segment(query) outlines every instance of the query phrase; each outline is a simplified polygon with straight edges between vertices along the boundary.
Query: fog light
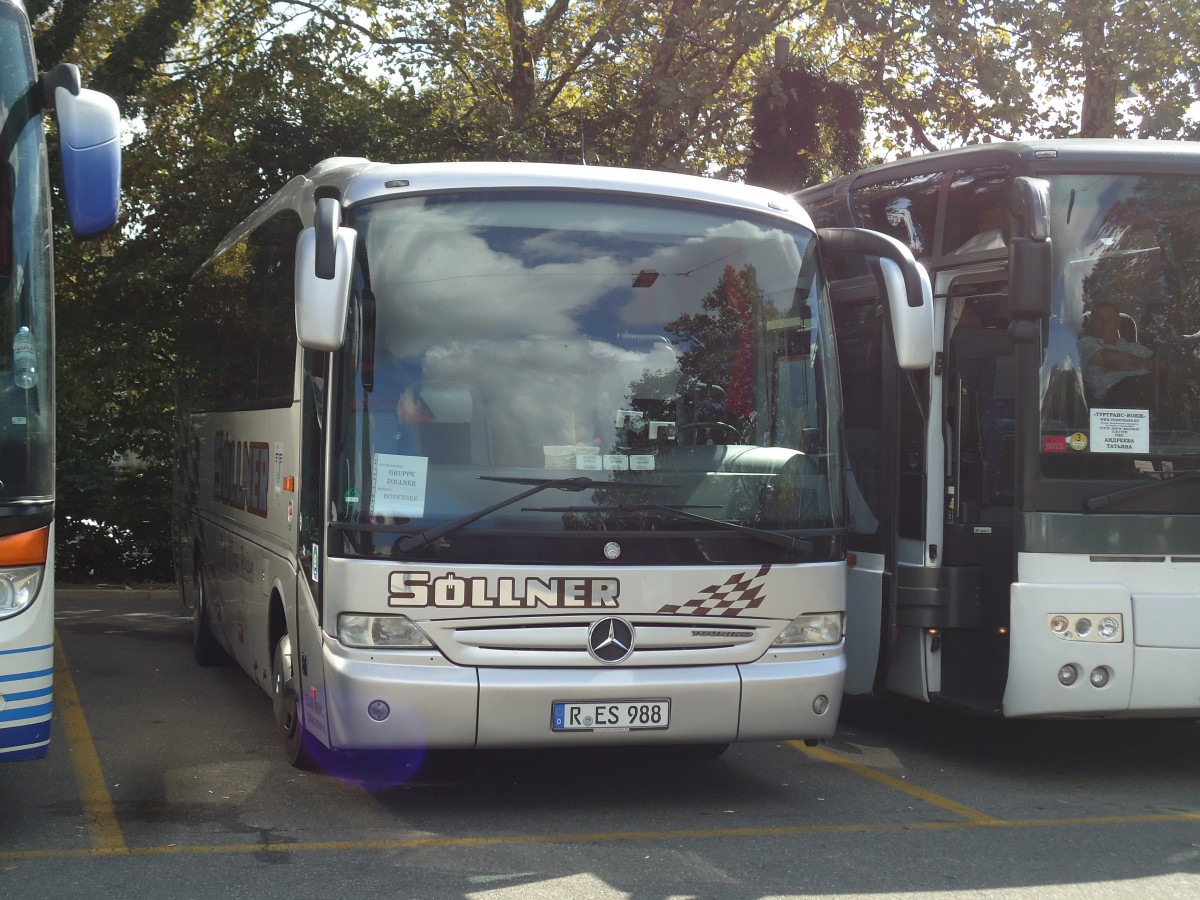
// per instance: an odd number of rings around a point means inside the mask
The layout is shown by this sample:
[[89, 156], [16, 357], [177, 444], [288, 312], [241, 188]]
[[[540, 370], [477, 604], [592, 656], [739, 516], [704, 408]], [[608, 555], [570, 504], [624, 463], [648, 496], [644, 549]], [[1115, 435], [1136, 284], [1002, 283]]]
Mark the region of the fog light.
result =
[[1089, 680], [1092, 686], [1098, 688], [1103, 688], [1109, 681], [1111, 676], [1111, 672], [1105, 665], [1092, 670], [1089, 676]]
[[1106, 640], [1111, 640], [1119, 635], [1120, 627], [1119, 623], [1115, 617], [1109, 616], [1102, 619], [1099, 623], [1098, 628], [1098, 632], [1101, 637]]
[[368, 714], [374, 721], [384, 721], [390, 714], [390, 707], [385, 701], [376, 699], [368, 705]]
[[1086, 618], [1081, 618], [1076, 622], [1075, 633], [1080, 637], [1086, 637], [1091, 634], [1092, 626], [1091, 620]]
[[1058, 675], [1058, 679], [1063, 686], [1072, 686], [1077, 680], [1079, 673], [1078, 668], [1073, 664], [1066, 664], [1060, 668]]
[[824, 695], [819, 695], [813, 700], [812, 708], [815, 714], [819, 716], [824, 714], [828, 710], [830, 703], [828, 697]]

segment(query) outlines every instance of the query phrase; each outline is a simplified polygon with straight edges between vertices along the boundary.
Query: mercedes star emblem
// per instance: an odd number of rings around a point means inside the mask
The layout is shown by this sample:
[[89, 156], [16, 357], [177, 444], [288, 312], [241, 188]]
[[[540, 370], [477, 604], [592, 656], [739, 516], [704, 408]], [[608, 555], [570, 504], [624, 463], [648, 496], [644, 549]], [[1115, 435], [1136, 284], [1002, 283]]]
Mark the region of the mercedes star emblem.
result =
[[632, 654], [634, 646], [634, 630], [631, 624], [622, 618], [609, 617], [597, 621], [590, 627], [588, 635], [588, 649], [593, 658], [604, 664], [616, 664], [625, 660]]

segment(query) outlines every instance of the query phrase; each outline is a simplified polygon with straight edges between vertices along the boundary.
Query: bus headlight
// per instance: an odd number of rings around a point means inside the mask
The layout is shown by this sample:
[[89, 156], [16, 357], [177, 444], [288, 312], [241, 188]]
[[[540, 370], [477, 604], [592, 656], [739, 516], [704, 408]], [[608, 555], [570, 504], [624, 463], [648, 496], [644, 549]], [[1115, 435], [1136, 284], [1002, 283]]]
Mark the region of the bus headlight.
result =
[[805, 646], [835, 644], [841, 641], [843, 633], [843, 613], [830, 613], [808, 614], [797, 617], [787, 625], [773, 643], [773, 647]]
[[357, 614], [341, 614], [338, 619], [338, 638], [341, 643], [349, 647], [370, 649], [379, 648], [397, 649], [432, 648], [432, 644], [418, 626], [405, 616], [373, 616]]
[[40, 565], [0, 570], [0, 619], [16, 615], [31, 605], [38, 594], [43, 569]]

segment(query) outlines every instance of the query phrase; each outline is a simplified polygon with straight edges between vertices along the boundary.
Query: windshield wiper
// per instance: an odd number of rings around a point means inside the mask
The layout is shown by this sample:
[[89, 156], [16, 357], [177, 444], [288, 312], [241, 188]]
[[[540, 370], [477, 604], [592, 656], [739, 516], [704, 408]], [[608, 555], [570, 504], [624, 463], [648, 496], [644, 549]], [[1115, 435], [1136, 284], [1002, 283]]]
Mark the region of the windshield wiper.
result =
[[1122, 501], [1157, 489], [1166, 485], [1173, 484], [1200, 479], [1200, 471], [1187, 471], [1173, 474], [1168, 477], [1140, 483], [1130, 487], [1089, 498], [1084, 504], [1088, 510], [1104, 508], [1113, 503]]
[[525, 508], [529, 511], [550, 512], [632, 512], [658, 511], [743, 534], [769, 544], [795, 552], [810, 553], [814, 547], [811, 542], [802, 538], [793, 537], [784, 533], [717, 519], [689, 512], [693, 508], [720, 508], [712, 505], [629, 503], [589, 507]]
[[394, 549], [400, 552], [408, 552], [425, 545], [462, 528], [491, 513], [545, 490], [550, 489], [578, 492], [591, 489], [632, 489], [651, 488], [656, 489], [675, 488], [679, 485], [642, 482], [610, 481], [598, 481], [586, 476], [550, 479], [497, 476], [478, 476], [479, 480], [485, 480], [505, 483], [533, 485], [528, 489], [485, 508], [473, 512], [439, 526], [401, 538], [394, 544]]

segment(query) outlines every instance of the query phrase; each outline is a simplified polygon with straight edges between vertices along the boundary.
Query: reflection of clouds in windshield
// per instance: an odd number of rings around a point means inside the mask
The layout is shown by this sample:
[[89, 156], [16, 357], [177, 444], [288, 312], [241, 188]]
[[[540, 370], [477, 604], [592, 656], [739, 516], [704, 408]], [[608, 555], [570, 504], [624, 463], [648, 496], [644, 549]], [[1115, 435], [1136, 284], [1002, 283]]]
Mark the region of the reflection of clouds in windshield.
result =
[[538, 336], [499, 342], [478, 340], [449, 342], [429, 350], [423, 361], [425, 380], [470, 384], [486, 407], [492, 441], [502, 446], [493, 448], [498, 456], [518, 455], [526, 456], [546, 445], [576, 444], [594, 446], [597, 437], [604, 446], [611, 440], [615, 412], [628, 404], [629, 385], [647, 372], [674, 368], [674, 355], [666, 345], [629, 349], [593, 339]]
[[396, 308], [400, 316], [380, 316], [381, 345], [410, 354], [447, 340], [485, 336], [498, 340], [533, 333], [570, 335], [579, 331], [574, 317], [615, 286], [627, 286], [628, 266], [603, 257], [529, 267], [519, 255], [490, 248], [482, 236], [466, 231], [451, 217], [439, 211], [425, 211], [420, 220], [420, 230], [372, 228], [370, 249], [372, 286], [380, 303]]
[[[629, 291], [634, 274], [644, 269], [664, 274], [651, 290], [634, 289], [631, 302], [617, 313], [627, 328], [656, 327], [698, 308], [700, 298], [714, 287], [725, 265], [755, 264], [761, 284], [790, 298], [800, 264], [800, 253], [789, 235], [745, 222], [723, 222], [700, 237], [689, 238], [676, 245], [655, 248], [640, 259], [625, 260], [554, 231], [528, 231], [529, 236], [504, 250], [494, 244], [510, 234], [500, 227], [481, 234], [449, 211], [425, 208], [415, 221], [403, 216], [390, 228], [388, 215], [377, 216], [369, 233], [372, 285], [382, 308], [394, 307], [400, 315], [379, 317], [380, 346], [411, 356], [443, 341], [483, 336], [498, 340], [536, 334], [569, 336], [580, 331], [577, 319], [608, 292]], [[587, 232], [626, 252], [636, 244], [622, 240], [619, 221], [611, 223], [611, 238], [600, 231]]]
[[[589, 228], [565, 232], [533, 227], [547, 220], [553, 209], [528, 222], [517, 205], [511, 225], [463, 222], [463, 208], [380, 209], [373, 215], [368, 240], [372, 284], [378, 303], [377, 365], [379, 382], [418, 376], [427, 382], [463, 385], [487, 409], [488, 433], [497, 459], [528, 459], [542, 446], [580, 443], [608, 448], [614, 440], [614, 418], [635, 399], [664, 400], [677, 390], [679, 371], [675, 353], [665, 335], [664, 324], [701, 311], [701, 299], [716, 287], [726, 267], [754, 265], [759, 283], [790, 304], [802, 262], [801, 250], [789, 232], [748, 222], [689, 216], [690, 237], [680, 234], [677, 243], [662, 245], [671, 233], [649, 234], [653, 210], [634, 209], [626, 216], [607, 215], [608, 222], [588, 222]], [[660, 273], [650, 288], [631, 287], [639, 270]], [[643, 397], [631, 398], [632, 384]]]

